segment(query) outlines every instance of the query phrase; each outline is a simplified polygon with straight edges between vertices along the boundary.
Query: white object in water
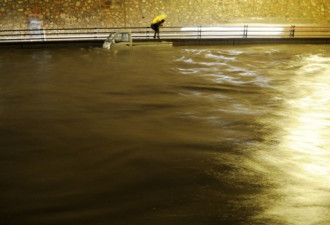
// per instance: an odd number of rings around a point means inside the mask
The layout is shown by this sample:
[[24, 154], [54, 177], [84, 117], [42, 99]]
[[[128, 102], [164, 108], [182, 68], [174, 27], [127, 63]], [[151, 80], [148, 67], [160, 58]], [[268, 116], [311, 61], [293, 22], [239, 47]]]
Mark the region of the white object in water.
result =
[[129, 30], [121, 30], [114, 32], [110, 33], [110, 34], [103, 44], [103, 48], [108, 49], [109, 49], [112, 47], [110, 46], [117, 43], [126, 42], [127, 47], [128, 46], [133, 46], [132, 36], [131, 35], [131, 31]]

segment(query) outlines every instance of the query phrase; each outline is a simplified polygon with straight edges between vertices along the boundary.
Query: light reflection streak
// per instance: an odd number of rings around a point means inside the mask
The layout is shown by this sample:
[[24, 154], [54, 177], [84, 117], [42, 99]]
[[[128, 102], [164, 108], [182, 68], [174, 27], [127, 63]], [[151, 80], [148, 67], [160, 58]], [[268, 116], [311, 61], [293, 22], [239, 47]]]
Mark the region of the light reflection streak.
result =
[[[219, 26], [215, 27], [183, 27], [182, 26], [181, 31], [188, 32], [203, 32], [207, 35], [211, 36], [216, 35], [223, 36], [240, 35], [245, 32], [244, 31], [244, 27], [238, 27], [222, 26]], [[283, 35], [285, 31], [286, 30], [282, 27], [247, 27], [248, 35], [254, 36], [279, 35]]]
[[[232, 57], [236, 60], [226, 60], [234, 54], [228, 55], [228, 51], [222, 50], [222, 56], [218, 56], [218, 52], [198, 52], [199, 56], [208, 60], [211, 64], [206, 64], [218, 69], [217, 71], [207, 70], [198, 66], [205, 65], [193, 56], [193, 65], [179, 69], [181, 74], [198, 75], [197, 77], [208, 77], [217, 83], [228, 83], [240, 87], [246, 82], [252, 82], [261, 86], [268, 86], [271, 92], [276, 89], [271, 106], [260, 105], [260, 109], [252, 109], [244, 104], [238, 104], [234, 98], [228, 98], [225, 102], [230, 102], [230, 107], [222, 106], [217, 112], [240, 116], [250, 116], [266, 124], [270, 132], [269, 137], [262, 137], [267, 140], [244, 142], [244, 148], [253, 149], [252, 157], [246, 157], [239, 163], [226, 158], [229, 164], [245, 168], [265, 176], [265, 180], [259, 179], [260, 184], [265, 186], [265, 192], [258, 192], [249, 205], [260, 205], [264, 206], [264, 211], [255, 216], [262, 221], [272, 221], [268, 224], [312, 225], [322, 224], [329, 219], [330, 179], [330, 137], [330, 57], [319, 55], [307, 55], [292, 57], [291, 52], [284, 62], [275, 61], [266, 65], [263, 60], [254, 60], [248, 68], [231, 63], [235, 61], [241, 61], [240, 57]], [[222, 121], [217, 117], [195, 113], [194, 118], [207, 120], [217, 126], [223, 126]], [[184, 92], [187, 97], [194, 95], [200, 98], [207, 98], [211, 96], [202, 92]], [[220, 138], [237, 143], [239, 139], [224, 136]], [[268, 72], [265, 77], [256, 67], [266, 68]], [[224, 158], [216, 154], [218, 161], [223, 162]], [[250, 75], [252, 79], [244, 79], [244, 75]], [[272, 76], [276, 76], [276, 82], [272, 83]], [[269, 50], [269, 54], [278, 51]], [[223, 61], [229, 65], [223, 65]], [[197, 52], [190, 51], [195, 55]]]
[[327, 219], [327, 212], [329, 204], [326, 200], [330, 199], [330, 149], [330, 139], [329, 141], [330, 128], [330, 58], [316, 55], [301, 57], [300, 67], [296, 72], [296, 76], [291, 84], [292, 90], [287, 90], [288, 84], [285, 89], [281, 90], [288, 100], [286, 102], [284, 112], [279, 112], [286, 117], [276, 123], [282, 130], [273, 137], [280, 136], [279, 144], [276, 149], [279, 159], [274, 158], [268, 159], [271, 165], [277, 167], [283, 177], [278, 179], [279, 183], [278, 195], [283, 197], [276, 200], [274, 205], [266, 212], [264, 216], [269, 217], [281, 217], [289, 224], [297, 225], [306, 224], [313, 224], [321, 222]]

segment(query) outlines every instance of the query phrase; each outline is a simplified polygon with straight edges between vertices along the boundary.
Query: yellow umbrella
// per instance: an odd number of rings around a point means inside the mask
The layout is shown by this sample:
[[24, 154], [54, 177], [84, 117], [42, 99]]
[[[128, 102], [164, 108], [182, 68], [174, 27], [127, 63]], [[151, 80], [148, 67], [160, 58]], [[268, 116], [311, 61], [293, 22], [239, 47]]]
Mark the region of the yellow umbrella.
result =
[[168, 16], [164, 14], [160, 14], [162, 15], [159, 15], [153, 19], [152, 24], [155, 24], [160, 22], [166, 18]]

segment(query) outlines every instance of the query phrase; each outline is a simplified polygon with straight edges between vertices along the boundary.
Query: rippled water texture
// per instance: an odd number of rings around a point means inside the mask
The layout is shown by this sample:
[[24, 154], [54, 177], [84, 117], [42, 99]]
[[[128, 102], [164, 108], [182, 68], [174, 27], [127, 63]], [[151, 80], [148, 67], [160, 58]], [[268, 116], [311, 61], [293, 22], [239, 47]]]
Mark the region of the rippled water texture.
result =
[[74, 225], [228, 225], [330, 225], [330, 45], [265, 45], [261, 46], [172, 47], [152, 47], [110, 51], [92, 48], [0, 50], [0, 178], [1, 224], [6, 225]]

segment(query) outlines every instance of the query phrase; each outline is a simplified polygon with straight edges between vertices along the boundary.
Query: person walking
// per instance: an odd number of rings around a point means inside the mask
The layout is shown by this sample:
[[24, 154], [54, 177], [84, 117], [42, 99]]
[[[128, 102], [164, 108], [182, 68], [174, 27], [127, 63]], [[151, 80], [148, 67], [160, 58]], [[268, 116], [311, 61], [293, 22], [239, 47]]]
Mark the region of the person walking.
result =
[[163, 15], [160, 15], [154, 18], [154, 19], [151, 24], [151, 27], [154, 31], [154, 39], [156, 39], [156, 35], [159, 40], [160, 38], [160, 27], [163, 26], [163, 25], [165, 21], [166, 15], [162, 14]]

